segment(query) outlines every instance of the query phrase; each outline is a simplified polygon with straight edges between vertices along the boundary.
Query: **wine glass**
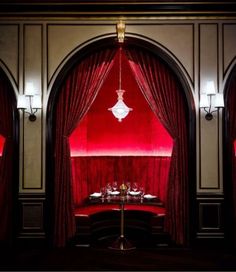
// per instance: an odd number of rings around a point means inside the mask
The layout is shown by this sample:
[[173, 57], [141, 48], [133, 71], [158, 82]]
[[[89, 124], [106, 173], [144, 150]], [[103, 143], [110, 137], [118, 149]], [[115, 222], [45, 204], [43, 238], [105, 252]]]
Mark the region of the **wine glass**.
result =
[[117, 181], [114, 181], [112, 184], [112, 189], [113, 191], [117, 191], [118, 187], [118, 185]]
[[133, 182], [132, 187], [133, 192], [137, 192], [138, 190], [138, 186], [137, 182]]
[[110, 196], [110, 195], [112, 191], [112, 187], [110, 183], [107, 183], [106, 188], [107, 195]]
[[107, 191], [106, 187], [101, 187], [100, 191], [102, 199], [103, 202]]
[[126, 184], [127, 189], [127, 193], [128, 195], [131, 189], [131, 183], [129, 182], [124, 183]]
[[145, 192], [144, 187], [140, 187], [139, 190], [140, 192], [141, 202], [143, 202], [143, 200]]

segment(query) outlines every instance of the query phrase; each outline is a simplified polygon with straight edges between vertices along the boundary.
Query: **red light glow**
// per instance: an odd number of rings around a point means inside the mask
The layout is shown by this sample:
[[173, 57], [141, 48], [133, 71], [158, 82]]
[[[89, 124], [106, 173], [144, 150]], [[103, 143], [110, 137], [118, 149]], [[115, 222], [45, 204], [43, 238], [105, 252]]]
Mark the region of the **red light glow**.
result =
[[2, 156], [4, 146], [5, 140], [5, 139], [1, 134], [0, 137], [0, 156]]
[[166, 130], [154, 114], [141, 92], [134, 78], [126, 57], [122, 55], [122, 87], [125, 91], [124, 96], [124, 100], [127, 106], [133, 109], [126, 118], [119, 122], [108, 109], [116, 103], [117, 99], [116, 89], [118, 88], [118, 60], [116, 56], [114, 65], [109, 74], [95, 100], [85, 117], [81, 121], [70, 137], [71, 156], [143, 156], [171, 156], [173, 143], [172, 139]]

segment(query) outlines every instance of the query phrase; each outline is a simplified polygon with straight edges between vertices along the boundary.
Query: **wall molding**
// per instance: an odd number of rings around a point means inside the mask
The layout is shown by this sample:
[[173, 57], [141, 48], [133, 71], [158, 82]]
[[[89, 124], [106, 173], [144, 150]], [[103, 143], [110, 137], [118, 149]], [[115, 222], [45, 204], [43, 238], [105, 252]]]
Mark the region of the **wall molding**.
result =
[[180, 1], [171, 2], [163, 1], [149, 1], [147, 2], [138, 0], [134, 2], [132, 1], [117, 0], [109, 1], [108, 0], [102, 1], [98, 1], [92, 0], [88, 1], [84, 0], [78, 2], [74, 1], [67, 2], [65, 1], [54, 1], [56, 0], [35, 2], [26, 1], [22, 3], [17, 3], [12, 0], [0, 4], [0, 13], [1, 17], [30, 17], [34, 16], [39, 17], [39, 16], [46, 17], [74, 17], [79, 15], [82, 16], [95, 16], [100, 17], [104, 15], [108, 17], [121, 16], [159, 16], [172, 18], [201, 17], [206, 18], [206, 16], [216, 18], [222, 18], [229, 17], [236, 18], [236, 5], [235, 1], [219, 1], [215, 2], [211, 1], [193, 1], [189, 2], [185, 1], [180, 2]]

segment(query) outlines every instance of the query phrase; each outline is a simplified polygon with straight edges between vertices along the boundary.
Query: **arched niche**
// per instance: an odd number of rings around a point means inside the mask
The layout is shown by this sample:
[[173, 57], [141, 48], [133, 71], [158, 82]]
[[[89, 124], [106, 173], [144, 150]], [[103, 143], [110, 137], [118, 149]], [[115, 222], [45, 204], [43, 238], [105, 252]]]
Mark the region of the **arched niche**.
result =
[[0, 157], [0, 174], [1, 190], [0, 205], [1, 209], [0, 213], [1, 217], [0, 219], [1, 223], [0, 239], [0, 243], [3, 242], [7, 244], [12, 243], [16, 235], [17, 227], [17, 200], [19, 172], [19, 164], [18, 166], [19, 156], [18, 125], [19, 121], [18, 112], [16, 106], [15, 84], [13, 80], [11, 80], [10, 74], [5, 65], [0, 61], [0, 125], [0, 142], [1, 146]]
[[236, 246], [236, 230], [235, 232], [236, 224], [236, 185], [236, 125], [236, 110], [235, 106], [236, 92], [236, 64], [232, 63], [231, 69], [228, 72], [227, 76], [224, 90], [225, 106], [224, 110], [223, 143], [224, 161], [223, 165], [224, 181], [225, 205], [225, 233], [227, 246], [235, 248]]
[[[171, 55], [161, 48], [158, 45], [136, 37], [128, 37], [125, 43], [129, 46], [134, 45], [153, 54], [162, 60], [171, 70], [175, 75], [181, 85], [184, 94], [184, 98], [187, 109], [188, 137], [188, 149], [189, 165], [188, 170], [189, 190], [189, 194], [188, 198], [190, 203], [189, 207], [194, 207], [196, 178], [196, 167], [195, 158], [196, 152], [195, 129], [195, 111], [194, 102], [190, 87], [189, 82], [183, 71]], [[76, 53], [69, 59], [61, 69], [56, 78], [54, 83], [51, 87], [51, 91], [48, 102], [47, 119], [47, 184], [48, 218], [52, 218], [53, 213], [54, 213], [52, 205], [53, 197], [53, 182], [54, 178], [53, 173], [54, 169], [53, 152], [53, 140], [55, 136], [53, 128], [55, 111], [55, 106], [60, 88], [61, 85], [72, 68], [82, 60], [91, 54], [95, 50], [112, 47], [118, 47], [114, 38], [108, 37], [95, 42], [92, 42], [88, 45], [84, 47]], [[192, 234], [195, 230], [195, 225], [191, 224], [188, 235], [192, 240], [193, 236]], [[193, 222], [195, 216], [194, 209], [190, 209], [190, 221]], [[53, 230], [48, 230], [52, 235]], [[50, 223], [47, 225], [50, 227]]]
[[5, 144], [5, 142], [6, 138], [2, 135], [0, 133], [0, 159], [2, 156]]

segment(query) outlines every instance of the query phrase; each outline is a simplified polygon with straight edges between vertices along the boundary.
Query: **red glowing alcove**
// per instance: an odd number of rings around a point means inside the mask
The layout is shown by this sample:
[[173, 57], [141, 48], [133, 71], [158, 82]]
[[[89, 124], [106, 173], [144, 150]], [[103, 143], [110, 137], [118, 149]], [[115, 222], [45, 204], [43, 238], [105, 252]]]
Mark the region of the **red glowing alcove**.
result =
[[96, 98], [88, 112], [81, 121], [70, 137], [71, 156], [75, 157], [78, 156], [135, 156], [171, 156], [173, 143], [172, 139], [166, 130], [152, 111], [140, 90], [136, 82], [125, 54], [122, 54], [122, 87], [125, 91], [124, 96], [124, 101], [128, 107], [134, 108], [126, 118], [119, 122], [108, 109], [112, 107], [117, 101], [118, 78], [119, 68], [118, 56], [115, 57], [114, 64], [107, 77]]
[[0, 134], [0, 156], [2, 156], [5, 142], [5, 138]]
[[234, 141], [234, 154], [236, 158], [236, 138]]

